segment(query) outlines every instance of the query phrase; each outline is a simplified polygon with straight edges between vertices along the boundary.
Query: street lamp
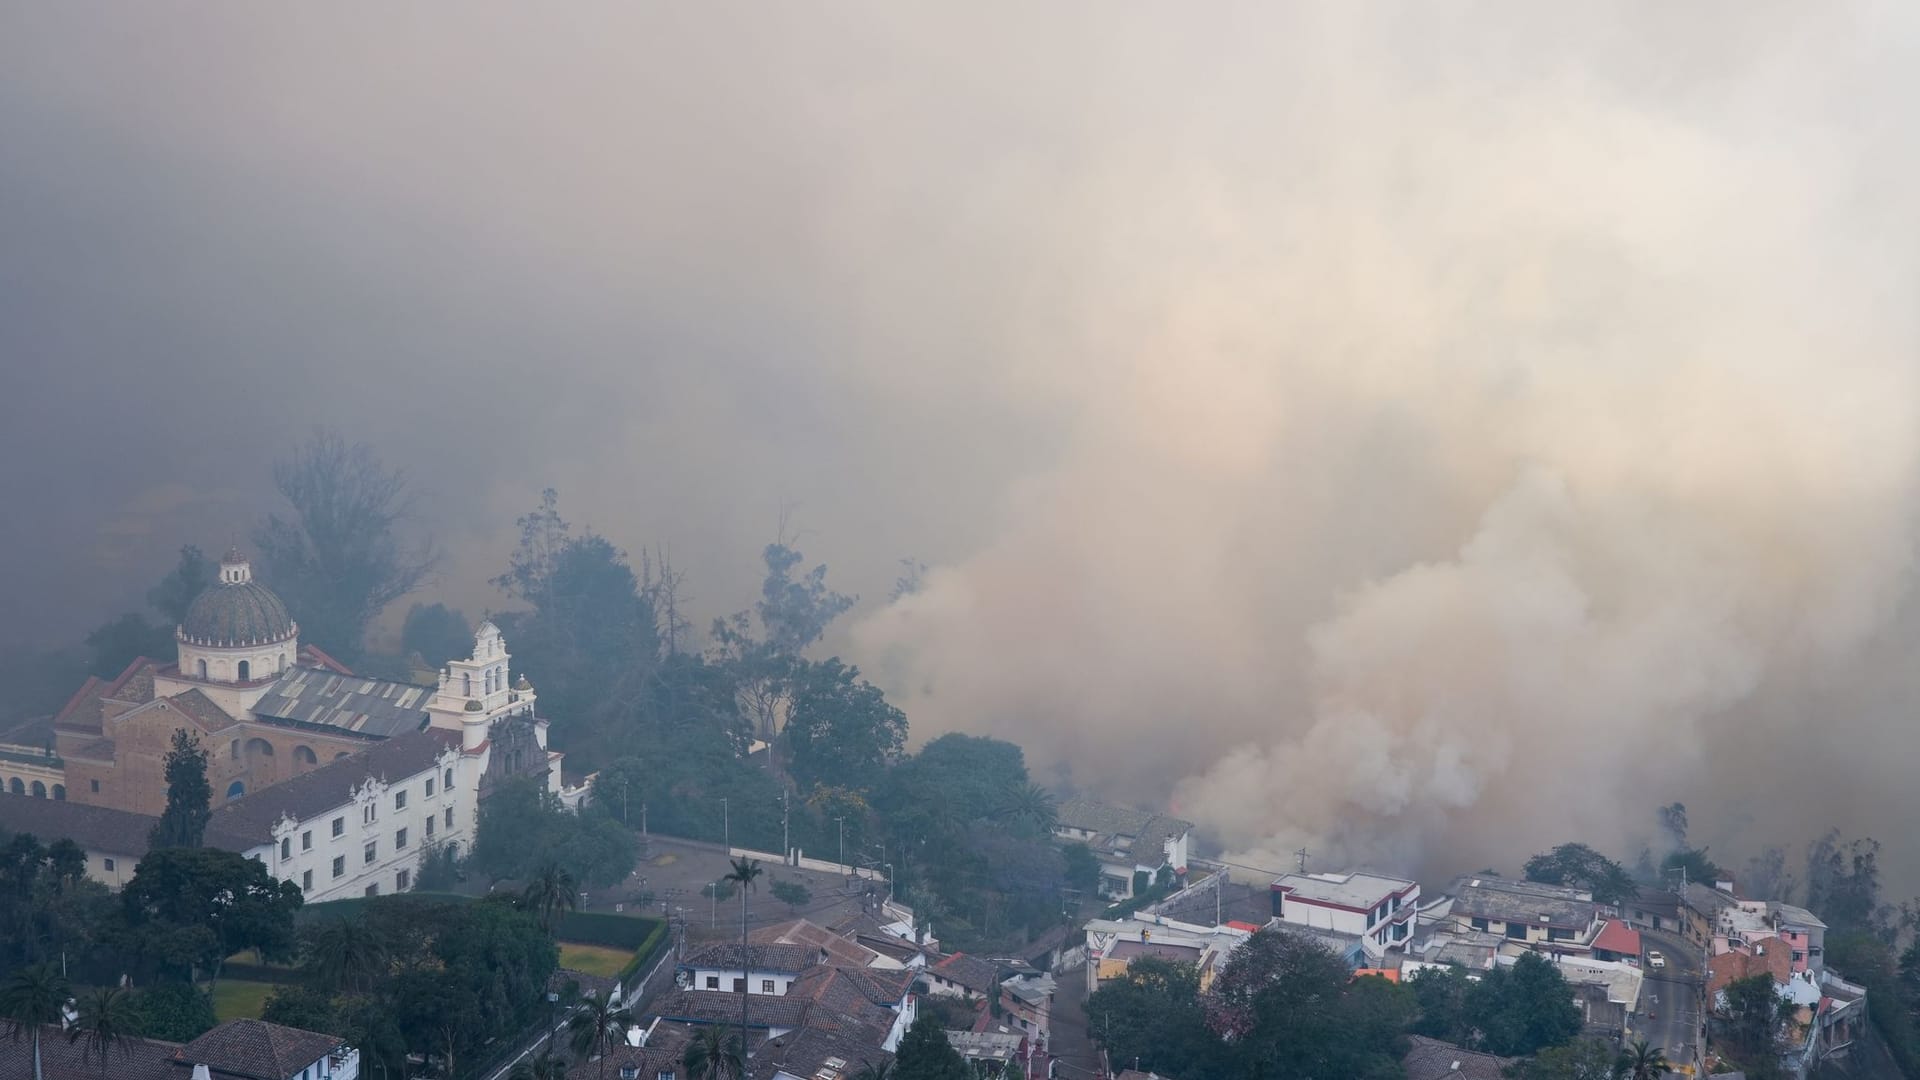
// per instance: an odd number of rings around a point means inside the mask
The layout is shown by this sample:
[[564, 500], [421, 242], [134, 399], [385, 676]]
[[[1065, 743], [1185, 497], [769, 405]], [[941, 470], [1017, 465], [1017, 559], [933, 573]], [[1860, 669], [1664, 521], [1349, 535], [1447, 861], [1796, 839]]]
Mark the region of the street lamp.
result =
[[894, 868], [892, 863], [884, 863], [888, 875], [889, 889], [886, 902], [891, 903], [894, 896]]
[[846, 871], [844, 840], [844, 816], [839, 816], [835, 818], [839, 828], [839, 861], [844, 875]]
[[727, 855], [731, 856], [730, 837], [730, 814], [729, 799], [725, 797], [720, 797], [723, 804], [723, 846]]

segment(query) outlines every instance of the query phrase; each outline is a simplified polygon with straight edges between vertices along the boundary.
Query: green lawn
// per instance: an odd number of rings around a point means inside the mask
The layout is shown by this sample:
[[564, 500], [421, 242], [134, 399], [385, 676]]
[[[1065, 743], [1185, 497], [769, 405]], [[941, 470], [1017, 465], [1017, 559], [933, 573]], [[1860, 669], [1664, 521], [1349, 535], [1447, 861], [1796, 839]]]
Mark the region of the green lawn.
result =
[[222, 1021], [240, 1018], [259, 1019], [267, 998], [275, 988], [274, 984], [236, 979], [222, 979], [215, 986], [212, 997], [216, 1015]]
[[560, 966], [590, 974], [610, 977], [618, 974], [633, 957], [633, 951], [594, 945], [560, 942]]

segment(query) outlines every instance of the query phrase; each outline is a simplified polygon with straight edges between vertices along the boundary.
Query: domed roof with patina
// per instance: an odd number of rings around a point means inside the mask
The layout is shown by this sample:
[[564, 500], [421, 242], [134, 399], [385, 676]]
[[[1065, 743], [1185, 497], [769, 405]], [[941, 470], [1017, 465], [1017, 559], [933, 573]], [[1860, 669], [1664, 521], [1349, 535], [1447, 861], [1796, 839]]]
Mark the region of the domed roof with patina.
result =
[[246, 647], [283, 641], [293, 637], [298, 631], [284, 604], [272, 590], [252, 579], [248, 561], [236, 550], [231, 550], [221, 561], [219, 578], [193, 601], [177, 633], [181, 640], [198, 645], [212, 647]]

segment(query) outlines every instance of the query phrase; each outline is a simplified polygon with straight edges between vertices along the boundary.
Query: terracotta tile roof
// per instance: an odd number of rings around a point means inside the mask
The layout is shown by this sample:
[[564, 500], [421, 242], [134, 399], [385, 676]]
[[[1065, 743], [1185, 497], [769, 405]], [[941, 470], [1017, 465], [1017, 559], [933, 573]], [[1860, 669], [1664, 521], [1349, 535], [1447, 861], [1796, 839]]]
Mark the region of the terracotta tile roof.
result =
[[[857, 1032], [835, 1031], [817, 1027], [810, 1027], [775, 1039], [764, 1045], [754, 1054], [750, 1071], [752, 1080], [767, 1080], [779, 1073], [816, 1080], [850, 1080], [869, 1067], [879, 1070], [895, 1057], [881, 1048], [887, 1030]], [[645, 1080], [653, 1080], [643, 1071], [640, 1075]]]
[[201, 727], [209, 732], [221, 731], [238, 721], [197, 688], [165, 699], [175, 708], [193, 718]]
[[161, 662], [142, 657], [131, 662], [103, 696], [115, 700], [138, 704], [142, 704], [152, 700], [155, 695], [155, 677]]
[[826, 955], [822, 961], [847, 966], [866, 967], [879, 958], [874, 951], [858, 943], [805, 919], [798, 919], [790, 922], [764, 927], [749, 933], [750, 942], [761, 944], [785, 944], [811, 947]]
[[101, 724], [100, 703], [108, 684], [97, 677], [90, 676], [54, 716], [55, 727], [98, 732]]
[[859, 968], [817, 967], [796, 978], [785, 996], [823, 1005], [839, 1013], [851, 1016], [868, 1016], [875, 1007], [891, 1012], [910, 992], [914, 975], [905, 971], [881, 971]]
[[1459, 1046], [1423, 1036], [1409, 1036], [1409, 1049], [1401, 1060], [1407, 1080], [1502, 1080], [1505, 1069], [1520, 1060], [1467, 1050]]
[[[623, 1068], [632, 1066], [640, 1080], [655, 1080], [662, 1071], [671, 1071], [677, 1076], [686, 1073], [682, 1064], [686, 1049], [693, 1040], [698, 1029], [691, 1025], [660, 1020], [647, 1027], [647, 1045], [640, 1047], [626, 1045], [615, 1048], [605, 1056], [604, 1066], [599, 1059], [587, 1060], [579, 1059], [566, 1073], [568, 1080], [608, 1080], [620, 1076]], [[564, 1043], [559, 1052], [566, 1057]]]
[[962, 953], [955, 953], [931, 965], [927, 970], [976, 993], [989, 994], [999, 981], [1000, 968], [992, 962]]
[[353, 790], [372, 777], [395, 783], [433, 768], [457, 734], [435, 730], [415, 732], [379, 742], [362, 751], [308, 772], [243, 796], [214, 810], [209, 821], [209, 836], [216, 832], [226, 836], [250, 838], [253, 845], [270, 842], [273, 826], [287, 815], [304, 822], [349, 802]]
[[100, 806], [23, 796], [0, 795], [0, 827], [17, 834], [31, 834], [45, 844], [60, 839], [70, 839], [89, 852], [137, 858], [146, 855], [148, 834], [158, 818]]
[[[105, 1074], [120, 1080], [172, 1080], [172, 1058], [179, 1044], [132, 1037], [122, 1039], [111, 1048], [104, 1064], [97, 1051], [91, 1051], [85, 1041], [71, 1042], [58, 1026], [47, 1025], [41, 1027], [41, 1054], [46, 1080], [99, 1080]], [[0, 1038], [0, 1075], [26, 1077], [33, 1076], [31, 1028], [19, 1031], [19, 1038]]]
[[[647, 1011], [668, 1021], [739, 1025], [741, 1013], [741, 995], [732, 992], [697, 990], [675, 990], [660, 997]], [[784, 996], [749, 994], [748, 999], [748, 1027], [797, 1029], [805, 1022], [810, 1002]]]
[[1641, 948], [1641, 937], [1639, 933], [1618, 920], [1608, 920], [1602, 924], [1601, 929], [1592, 942], [1592, 948], [1599, 950], [1604, 950], [1639, 957]]
[[184, 1054], [187, 1061], [238, 1076], [277, 1080], [295, 1076], [302, 1070], [342, 1046], [345, 1040], [339, 1036], [314, 1032], [251, 1019], [237, 1019], [225, 1022], [186, 1044]]
[[[748, 966], [756, 972], [796, 974], [814, 965], [818, 959], [818, 950], [806, 945], [772, 944], [754, 944], [747, 947]], [[742, 947], [736, 943], [711, 945], [688, 955], [676, 966], [680, 969], [703, 968], [723, 970], [742, 970]]]

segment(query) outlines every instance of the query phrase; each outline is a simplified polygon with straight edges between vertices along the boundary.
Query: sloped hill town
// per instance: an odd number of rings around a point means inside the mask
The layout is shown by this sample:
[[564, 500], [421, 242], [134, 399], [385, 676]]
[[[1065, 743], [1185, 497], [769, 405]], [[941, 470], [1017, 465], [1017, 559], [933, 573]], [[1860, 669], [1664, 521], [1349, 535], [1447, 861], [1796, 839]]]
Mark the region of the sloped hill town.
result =
[[[767, 552], [768, 603], [737, 621], [728, 645], [701, 656], [676, 649], [665, 623], [620, 630], [655, 643], [649, 678], [667, 703], [614, 714], [557, 750], [548, 701], [590, 702], [595, 686], [538, 690], [504, 626], [524, 634], [556, 670], [581, 670], [565, 644], [597, 633], [605, 607], [538, 606], [558, 581], [522, 585], [536, 606], [466, 627], [456, 612], [415, 607], [406, 657], [362, 656], [395, 674], [362, 675], [313, 640], [239, 547], [210, 564], [189, 548], [168, 581], [196, 583], [164, 655], [138, 654], [84, 677], [55, 712], [13, 726], [0, 749], [10, 1017], [30, 1038], [0, 1043], [0, 1073], [352, 1080], [367, 1076], [763, 1077], [790, 1080], [933, 1076], [1173, 1078], [1253, 1075], [1255, 1055], [1301, 1055], [1307, 1075], [1447, 1077], [1637, 1075], [1862, 1076], [1895, 1051], [1873, 1017], [1875, 996], [1912, 993], [1889, 978], [1871, 843], [1823, 839], [1797, 882], [1777, 849], [1731, 871], [1690, 846], [1684, 805], [1652, 807], [1671, 849], [1633, 869], [1574, 839], [1503, 873], [1488, 868], [1429, 883], [1371, 866], [1325, 866], [1304, 848], [1291, 868], [1264, 870], [1210, 856], [1194, 824], [1167, 812], [1034, 784], [1015, 744], [948, 734], [907, 753], [905, 717], [844, 664], [776, 651], [783, 628], [828, 622], [843, 604], [819, 573], [794, 582], [798, 553], [776, 546]], [[535, 573], [580, 573], [627, 590], [617, 609], [657, 616], [663, 604], [605, 542], [557, 525], [563, 548]]]

